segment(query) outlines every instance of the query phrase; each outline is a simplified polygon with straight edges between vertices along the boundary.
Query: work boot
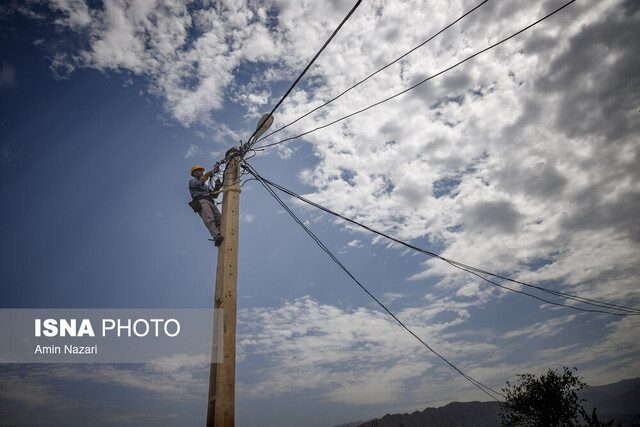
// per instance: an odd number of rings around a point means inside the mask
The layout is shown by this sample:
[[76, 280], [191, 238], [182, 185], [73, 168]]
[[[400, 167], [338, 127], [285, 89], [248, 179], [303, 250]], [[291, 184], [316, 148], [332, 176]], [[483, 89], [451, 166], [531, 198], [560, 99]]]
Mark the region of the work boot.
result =
[[221, 234], [217, 234], [219, 235], [214, 239], [214, 243], [216, 247], [219, 247], [222, 242], [224, 238]]

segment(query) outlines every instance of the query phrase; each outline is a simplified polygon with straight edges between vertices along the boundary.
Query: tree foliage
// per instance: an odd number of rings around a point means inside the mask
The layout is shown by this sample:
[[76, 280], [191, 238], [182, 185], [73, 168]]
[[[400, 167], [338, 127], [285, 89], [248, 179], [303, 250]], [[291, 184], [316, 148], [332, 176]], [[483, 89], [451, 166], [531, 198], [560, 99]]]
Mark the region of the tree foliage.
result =
[[561, 374], [551, 369], [539, 377], [527, 373], [517, 375], [520, 383], [511, 385], [507, 380], [507, 387], [502, 389], [505, 394], [505, 400], [502, 404], [501, 419], [503, 426], [556, 427], [579, 426], [581, 421], [585, 420], [587, 426], [607, 426], [613, 423], [603, 423], [598, 420], [595, 409], [590, 417], [582, 407], [584, 399], [580, 399], [577, 393], [586, 385], [571, 369], [564, 367]]

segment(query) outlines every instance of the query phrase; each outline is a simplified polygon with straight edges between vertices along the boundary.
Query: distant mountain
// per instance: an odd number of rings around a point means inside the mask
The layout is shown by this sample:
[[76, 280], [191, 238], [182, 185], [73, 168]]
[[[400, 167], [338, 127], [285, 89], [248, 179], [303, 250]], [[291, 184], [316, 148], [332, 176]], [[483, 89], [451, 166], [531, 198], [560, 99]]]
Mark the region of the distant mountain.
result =
[[361, 421], [357, 421], [359, 422], [353, 422], [342, 424], [340, 424], [332, 427], [356, 427], [360, 426], [363, 422]]
[[386, 415], [380, 419], [369, 421], [362, 424], [358, 427], [414, 427], [437, 426], [450, 426], [455, 427], [459, 426], [470, 427], [499, 427], [499, 402], [475, 402], [454, 402], [439, 408], [427, 408], [421, 412], [416, 411], [411, 414], [402, 414]]
[[[498, 402], [454, 402], [439, 408], [426, 408], [423, 412], [416, 411], [410, 414], [388, 414], [379, 419], [374, 419], [370, 421], [344, 424], [339, 427], [426, 427], [430, 426], [455, 427], [500, 427], [499, 415], [500, 409]], [[580, 393], [581, 398], [588, 399], [583, 405], [590, 415], [593, 407], [597, 408], [598, 418], [602, 421], [614, 420], [621, 423], [623, 427], [640, 427], [640, 377], [602, 386], [587, 386]]]
[[640, 426], [640, 377], [635, 379], [625, 380], [604, 386], [586, 387], [580, 392], [581, 397], [586, 398], [587, 402], [583, 405], [589, 414], [594, 406], [597, 408], [598, 418], [602, 420], [607, 420], [614, 419], [619, 422], [624, 426]]

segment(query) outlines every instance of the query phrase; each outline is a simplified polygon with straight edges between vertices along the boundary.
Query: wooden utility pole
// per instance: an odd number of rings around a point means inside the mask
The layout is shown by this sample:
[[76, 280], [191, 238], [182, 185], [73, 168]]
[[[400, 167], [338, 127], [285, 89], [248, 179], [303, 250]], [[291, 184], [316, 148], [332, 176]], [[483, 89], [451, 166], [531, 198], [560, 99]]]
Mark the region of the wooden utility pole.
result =
[[[237, 288], [238, 252], [240, 163], [241, 157], [237, 156], [228, 161], [224, 174], [223, 191], [223, 203], [221, 217], [221, 234], [225, 237], [218, 249], [214, 305], [215, 309], [212, 357], [212, 362], [210, 366], [210, 376], [207, 419], [207, 427], [233, 427], [235, 412], [235, 378], [236, 336]], [[238, 149], [234, 146], [227, 154], [227, 159]], [[216, 344], [222, 344], [222, 348], [217, 347]]]

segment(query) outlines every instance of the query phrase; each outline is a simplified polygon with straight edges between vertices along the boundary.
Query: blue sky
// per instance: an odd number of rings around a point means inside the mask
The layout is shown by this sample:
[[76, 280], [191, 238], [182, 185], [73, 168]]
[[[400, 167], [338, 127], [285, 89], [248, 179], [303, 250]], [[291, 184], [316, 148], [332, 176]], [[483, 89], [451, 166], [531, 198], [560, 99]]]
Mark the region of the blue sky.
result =
[[[0, 288], [3, 308], [202, 308], [212, 306], [216, 252], [200, 219], [187, 207], [189, 170], [193, 164], [213, 165], [230, 146], [249, 136], [261, 114], [269, 111], [351, 7], [351, 2], [274, 1], [242, 2], [31, 0], [0, 5], [0, 165], [2, 200]], [[638, 109], [640, 65], [636, 45], [640, 12], [634, 1], [577, 2], [530, 31], [399, 98], [342, 123], [261, 152], [249, 161], [263, 176], [336, 211], [423, 248], [474, 266], [558, 290], [638, 307], [639, 179]], [[237, 425], [325, 426], [460, 401], [488, 399], [400, 328], [320, 250], [254, 180], [242, 189], [238, 299]], [[588, 384], [603, 384], [640, 375], [638, 320], [559, 309], [522, 296], [501, 291], [439, 261], [409, 251], [285, 198], [300, 216], [363, 284], [438, 352], [472, 376], [497, 390], [517, 374], [575, 365]], [[12, 424], [79, 424], [89, 413], [104, 425], [201, 425], [206, 415], [207, 355], [190, 353], [173, 365], [12, 365], [2, 367], [0, 414]], [[366, 0], [276, 114], [274, 128], [288, 123], [415, 46], [477, 4], [469, 1], [436, 2]], [[491, 1], [447, 32], [328, 107], [265, 142], [311, 129], [397, 92], [528, 25], [564, 2]]]

